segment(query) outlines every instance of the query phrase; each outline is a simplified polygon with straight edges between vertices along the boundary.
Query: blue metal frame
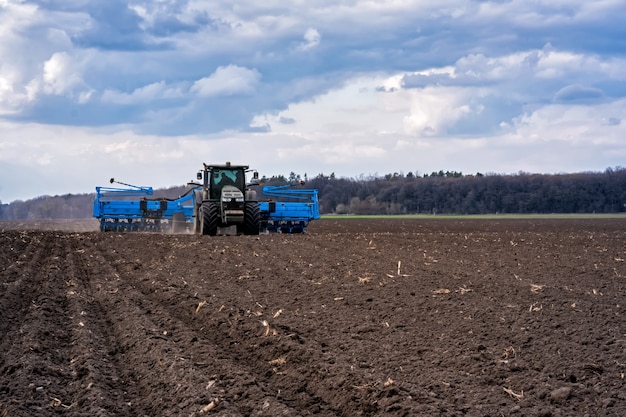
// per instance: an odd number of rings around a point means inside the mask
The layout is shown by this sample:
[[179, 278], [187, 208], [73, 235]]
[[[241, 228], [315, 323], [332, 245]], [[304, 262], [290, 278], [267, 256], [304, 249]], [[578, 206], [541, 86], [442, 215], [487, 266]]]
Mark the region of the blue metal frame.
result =
[[96, 187], [96, 197], [94, 201], [93, 216], [100, 221], [100, 230], [105, 231], [167, 231], [171, 229], [175, 213], [184, 213], [185, 223], [193, 224], [195, 193], [191, 192], [184, 196], [174, 200], [162, 199], [148, 199], [153, 193], [152, 187], [136, 187], [136, 189], [107, 187]]
[[287, 233], [304, 233], [310, 221], [320, 218], [318, 196], [318, 189], [292, 189], [290, 184], [280, 186], [264, 186], [262, 190], [265, 196], [276, 197], [285, 200], [294, 200], [292, 201], [263, 201], [259, 202], [261, 214], [266, 220], [262, 222], [262, 228], [268, 231]]

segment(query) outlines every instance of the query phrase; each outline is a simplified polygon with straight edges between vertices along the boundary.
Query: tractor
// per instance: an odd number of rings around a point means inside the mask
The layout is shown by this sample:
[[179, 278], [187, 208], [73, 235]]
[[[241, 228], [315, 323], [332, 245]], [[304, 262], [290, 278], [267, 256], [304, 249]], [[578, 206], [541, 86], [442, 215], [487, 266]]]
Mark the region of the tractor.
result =
[[249, 185], [246, 181], [246, 173], [250, 171], [248, 165], [232, 165], [229, 161], [222, 165], [209, 165], [205, 163], [203, 169], [197, 173], [197, 180], [203, 182], [190, 184], [199, 186], [195, 192], [194, 219], [194, 231], [198, 234], [216, 236], [221, 229], [235, 227], [237, 234], [252, 235], [258, 235], [260, 230], [260, 222], [261, 216], [259, 203], [256, 199], [256, 192], [248, 187], [258, 184], [258, 173], [254, 171], [253, 180]]
[[[189, 182], [191, 188], [178, 198], [152, 198], [154, 188], [128, 184], [111, 179], [110, 183], [116, 183], [126, 187], [96, 187], [93, 215], [100, 221], [100, 231], [116, 231], [171, 232], [178, 233], [191, 232], [204, 235], [233, 234], [257, 235], [261, 232], [304, 233], [309, 222], [320, 218], [317, 189], [292, 188], [294, 184], [272, 185], [263, 186], [260, 194], [262, 201], [257, 200], [257, 192], [252, 188], [260, 185], [258, 172], [243, 165], [232, 165], [228, 162], [223, 165], [204, 165], [197, 175], [198, 182]], [[250, 184], [246, 182], [246, 174], [252, 170], [253, 174]]]

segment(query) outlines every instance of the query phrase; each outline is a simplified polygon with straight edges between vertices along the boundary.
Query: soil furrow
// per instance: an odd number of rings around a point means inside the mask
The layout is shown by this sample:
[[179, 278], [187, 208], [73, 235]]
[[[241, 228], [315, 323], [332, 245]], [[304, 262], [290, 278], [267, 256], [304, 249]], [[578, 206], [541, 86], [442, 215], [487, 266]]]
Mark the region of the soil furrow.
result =
[[[33, 284], [37, 282], [36, 274], [42, 261], [47, 256], [48, 244], [51, 238], [45, 234], [10, 231], [2, 231], [2, 244], [0, 248], [0, 264], [2, 269], [0, 273], [1, 294], [0, 299], [0, 323], [0, 334], [9, 335], [16, 331], [12, 326], [19, 326], [21, 317], [25, 316], [34, 296], [32, 292]], [[10, 337], [3, 337], [0, 341], [0, 349], [5, 350], [4, 344], [10, 341]]]
[[22, 276], [20, 286], [21, 297], [16, 309], [18, 317], [16, 322], [7, 316], [13, 328], [3, 339], [3, 363], [1, 373], [5, 382], [0, 393], [0, 402], [6, 401], [9, 411], [16, 415], [47, 415], [59, 410], [71, 407], [72, 398], [66, 394], [66, 386], [73, 378], [67, 352], [71, 349], [71, 334], [68, 328], [69, 316], [64, 292], [58, 289], [64, 288], [64, 268], [65, 248], [57, 233], [42, 233], [32, 243], [38, 246], [32, 252], [32, 258], [20, 268]]
[[[137, 387], [144, 395], [133, 400], [138, 407], [142, 407], [148, 415], [188, 415], [197, 413], [216, 399], [222, 402], [224, 389], [220, 383], [223, 376], [218, 362], [219, 352], [214, 352], [214, 346], [199, 341], [197, 333], [186, 326], [159, 303], [152, 300], [136, 289], [136, 278], [131, 276], [126, 272], [118, 270], [112, 266], [115, 262], [101, 256], [102, 252], [98, 249], [90, 251], [100, 268], [98, 281], [92, 280], [90, 284], [92, 291], [113, 327], [115, 340], [119, 347], [118, 354], [127, 369], [126, 373], [136, 381]], [[232, 415], [238, 409], [231, 405], [229, 409]], [[222, 403], [221, 408], [230, 406]]]
[[83, 235], [75, 234], [68, 237], [69, 248], [66, 265], [67, 272], [66, 291], [71, 322], [73, 342], [70, 360], [75, 378], [70, 385], [77, 398], [76, 407], [88, 415], [144, 415], [143, 411], [134, 400], [146, 394], [136, 389], [137, 383], [127, 371], [127, 364], [117, 354], [119, 347], [110, 322], [106, 311], [93, 292], [94, 282], [98, 285], [101, 267], [98, 262], [99, 256], [90, 241], [93, 235]]

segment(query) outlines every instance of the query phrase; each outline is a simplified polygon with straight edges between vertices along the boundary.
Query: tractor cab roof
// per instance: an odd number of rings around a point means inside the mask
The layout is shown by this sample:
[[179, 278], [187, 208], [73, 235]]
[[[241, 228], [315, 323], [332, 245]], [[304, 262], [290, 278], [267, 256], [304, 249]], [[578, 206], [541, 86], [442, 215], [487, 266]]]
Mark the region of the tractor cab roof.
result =
[[205, 163], [204, 166], [205, 170], [235, 170], [239, 169], [248, 170], [250, 166], [246, 165], [233, 165], [228, 162], [225, 164], [213, 164], [209, 165]]

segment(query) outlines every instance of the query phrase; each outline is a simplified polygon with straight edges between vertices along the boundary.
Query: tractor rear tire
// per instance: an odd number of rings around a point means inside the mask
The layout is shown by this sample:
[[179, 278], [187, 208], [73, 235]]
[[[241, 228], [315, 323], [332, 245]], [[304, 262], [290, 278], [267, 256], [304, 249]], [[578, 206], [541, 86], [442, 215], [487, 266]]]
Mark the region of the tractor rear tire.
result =
[[201, 223], [201, 227], [202, 235], [208, 235], [213, 236], [217, 235], [218, 227], [218, 217], [219, 208], [217, 203], [213, 202], [202, 203], [201, 209], [202, 217]]
[[245, 235], [259, 235], [260, 229], [260, 208], [258, 202], [246, 202], [245, 207], [244, 220], [242, 230]]

